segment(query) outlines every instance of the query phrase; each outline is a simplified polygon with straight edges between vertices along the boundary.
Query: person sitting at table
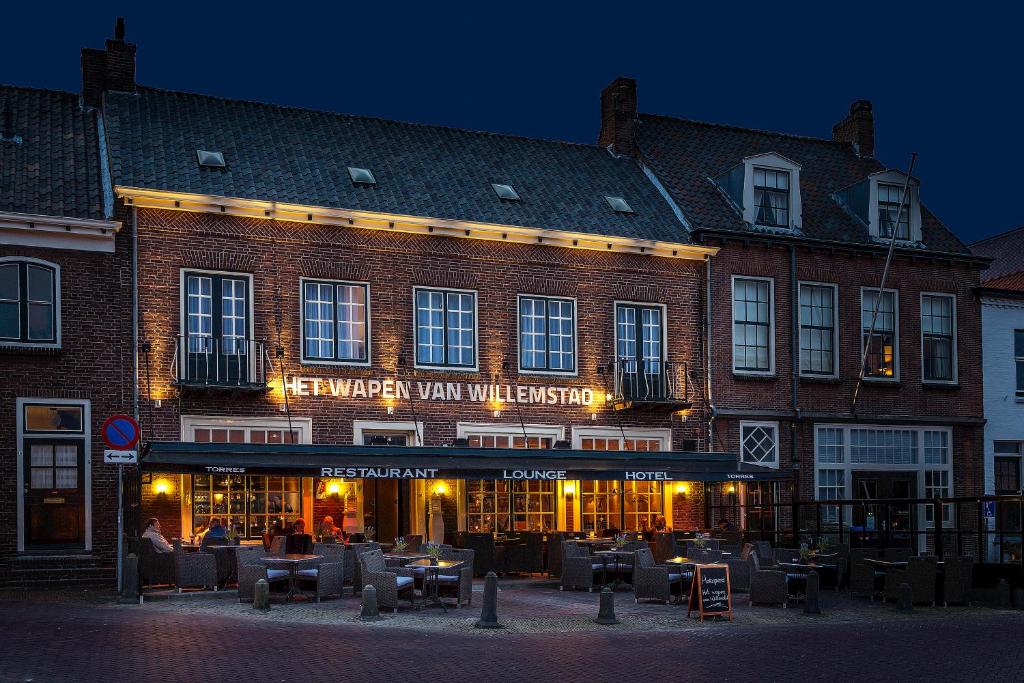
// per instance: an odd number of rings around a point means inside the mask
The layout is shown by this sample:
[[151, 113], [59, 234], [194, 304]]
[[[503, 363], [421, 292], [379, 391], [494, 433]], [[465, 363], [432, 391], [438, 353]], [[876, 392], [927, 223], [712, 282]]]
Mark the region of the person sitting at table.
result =
[[723, 533], [730, 532], [735, 532], [736, 528], [734, 524], [730, 521], [724, 518], [720, 518], [717, 524], [718, 530]]
[[209, 545], [224, 545], [228, 538], [227, 530], [223, 525], [220, 517], [215, 517], [210, 519], [210, 524], [209, 528], [202, 538], [200, 545], [200, 551], [204, 552]]
[[159, 553], [173, 553], [174, 549], [165, 537], [161, 536], [160, 523], [157, 518], [148, 518], [145, 524], [145, 530], [142, 537], [150, 539], [155, 549]]
[[333, 517], [329, 516], [325, 516], [320, 524], [319, 535], [322, 539], [337, 539], [341, 534], [341, 529], [335, 525]]
[[195, 528], [191, 540], [192, 543], [197, 545], [201, 543], [203, 538], [208, 531], [208, 527], [202, 524], [195, 525]]
[[285, 545], [285, 554], [309, 554], [312, 549], [312, 537], [305, 533], [305, 522], [301, 519], [297, 519], [292, 526], [292, 531], [287, 537]]

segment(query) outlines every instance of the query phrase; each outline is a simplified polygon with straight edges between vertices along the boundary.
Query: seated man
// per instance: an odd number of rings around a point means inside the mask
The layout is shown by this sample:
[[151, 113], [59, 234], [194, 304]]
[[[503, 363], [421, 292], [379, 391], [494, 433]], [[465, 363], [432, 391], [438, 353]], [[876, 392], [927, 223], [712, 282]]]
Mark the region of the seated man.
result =
[[150, 539], [157, 552], [162, 553], [171, 553], [175, 550], [168, 541], [162, 535], [160, 531], [160, 523], [158, 519], [154, 518], [150, 518], [146, 521], [145, 530], [142, 537]]
[[297, 519], [294, 524], [292, 533], [287, 536], [285, 547], [286, 554], [309, 554], [312, 550], [312, 539], [311, 535], [305, 533], [305, 522], [301, 519]]

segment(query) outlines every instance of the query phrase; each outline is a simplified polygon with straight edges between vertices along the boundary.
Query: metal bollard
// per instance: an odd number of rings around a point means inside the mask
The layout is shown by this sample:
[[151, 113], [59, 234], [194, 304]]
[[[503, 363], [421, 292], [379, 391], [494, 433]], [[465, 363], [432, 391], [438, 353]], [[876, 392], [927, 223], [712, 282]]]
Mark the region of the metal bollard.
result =
[[476, 628], [483, 628], [490, 629], [502, 627], [498, 620], [497, 613], [497, 575], [493, 572], [488, 572], [485, 578], [483, 603], [481, 617], [475, 625]]
[[912, 589], [909, 583], [900, 583], [896, 609], [902, 612], [909, 612], [913, 611], [913, 594]]
[[124, 604], [142, 603], [142, 596], [139, 589], [139, 574], [138, 557], [134, 554], [129, 554], [126, 559], [125, 563], [123, 581], [123, 587], [118, 602]]
[[812, 571], [807, 574], [804, 607], [804, 614], [813, 615], [817, 615], [821, 614], [819, 598], [820, 590], [820, 577], [816, 571]]
[[269, 583], [264, 579], [259, 579], [254, 586], [254, 596], [253, 605], [254, 609], [265, 611], [270, 610], [270, 604]]
[[620, 623], [615, 614], [614, 607], [614, 594], [609, 587], [604, 587], [600, 594], [600, 604], [598, 617], [595, 619], [595, 623], [606, 625], [614, 625]]
[[362, 595], [360, 620], [367, 621], [380, 620], [380, 616], [375, 586], [370, 585], [366, 585], [362, 591]]

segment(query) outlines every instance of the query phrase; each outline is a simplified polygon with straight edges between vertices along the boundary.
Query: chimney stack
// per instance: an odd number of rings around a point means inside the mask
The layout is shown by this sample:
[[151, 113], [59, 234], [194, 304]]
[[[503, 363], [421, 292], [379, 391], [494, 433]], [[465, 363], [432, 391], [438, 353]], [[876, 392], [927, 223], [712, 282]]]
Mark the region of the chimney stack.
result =
[[102, 106], [102, 93], [108, 90], [114, 91], [134, 92], [136, 88], [135, 76], [136, 72], [136, 45], [125, 41], [125, 23], [123, 17], [118, 17], [115, 25], [114, 38], [107, 40], [105, 49], [83, 48], [81, 57], [83, 80], [82, 94], [86, 105], [96, 107]]
[[636, 151], [635, 136], [635, 122], [637, 111], [637, 103], [636, 80], [619, 76], [601, 92], [601, 129], [598, 143], [602, 146], [609, 147], [617, 154], [634, 156]]
[[874, 132], [874, 121], [871, 102], [866, 100], [857, 100], [851, 104], [849, 114], [833, 127], [833, 140], [852, 144], [855, 151], [860, 157], [873, 157], [875, 149]]

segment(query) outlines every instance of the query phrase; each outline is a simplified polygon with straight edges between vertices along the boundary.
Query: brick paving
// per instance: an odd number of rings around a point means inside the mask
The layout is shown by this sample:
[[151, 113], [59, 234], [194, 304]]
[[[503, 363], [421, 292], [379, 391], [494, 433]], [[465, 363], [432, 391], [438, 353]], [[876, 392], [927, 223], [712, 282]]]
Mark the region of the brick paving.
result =
[[1024, 650], [1016, 644], [1024, 626], [1024, 613], [980, 608], [919, 608], [911, 615], [897, 614], [893, 608], [825, 591], [823, 617], [808, 617], [798, 608], [750, 608], [739, 595], [734, 623], [686, 621], [684, 607], [649, 604], [636, 606], [627, 590], [615, 595], [621, 626], [599, 627], [590, 621], [597, 612], [597, 594], [559, 592], [554, 584], [540, 581], [503, 581], [498, 613], [506, 628], [496, 632], [472, 629], [480, 604], [445, 614], [439, 609], [407, 610], [372, 625], [357, 622], [358, 601], [351, 597], [320, 603], [275, 604], [267, 615], [227, 597], [212, 599], [199, 596], [148, 602], [143, 606], [113, 604], [109, 596], [77, 593], [55, 597], [10, 593], [0, 595], [0, 681], [164, 680], [332, 681], [471, 680], [486, 677], [515, 681], [557, 676], [562, 681], [601, 681], [629, 677], [649, 681], [681, 677], [723, 680], [787, 680], [826, 676], [834, 680], [1020, 680], [1024, 675]]

